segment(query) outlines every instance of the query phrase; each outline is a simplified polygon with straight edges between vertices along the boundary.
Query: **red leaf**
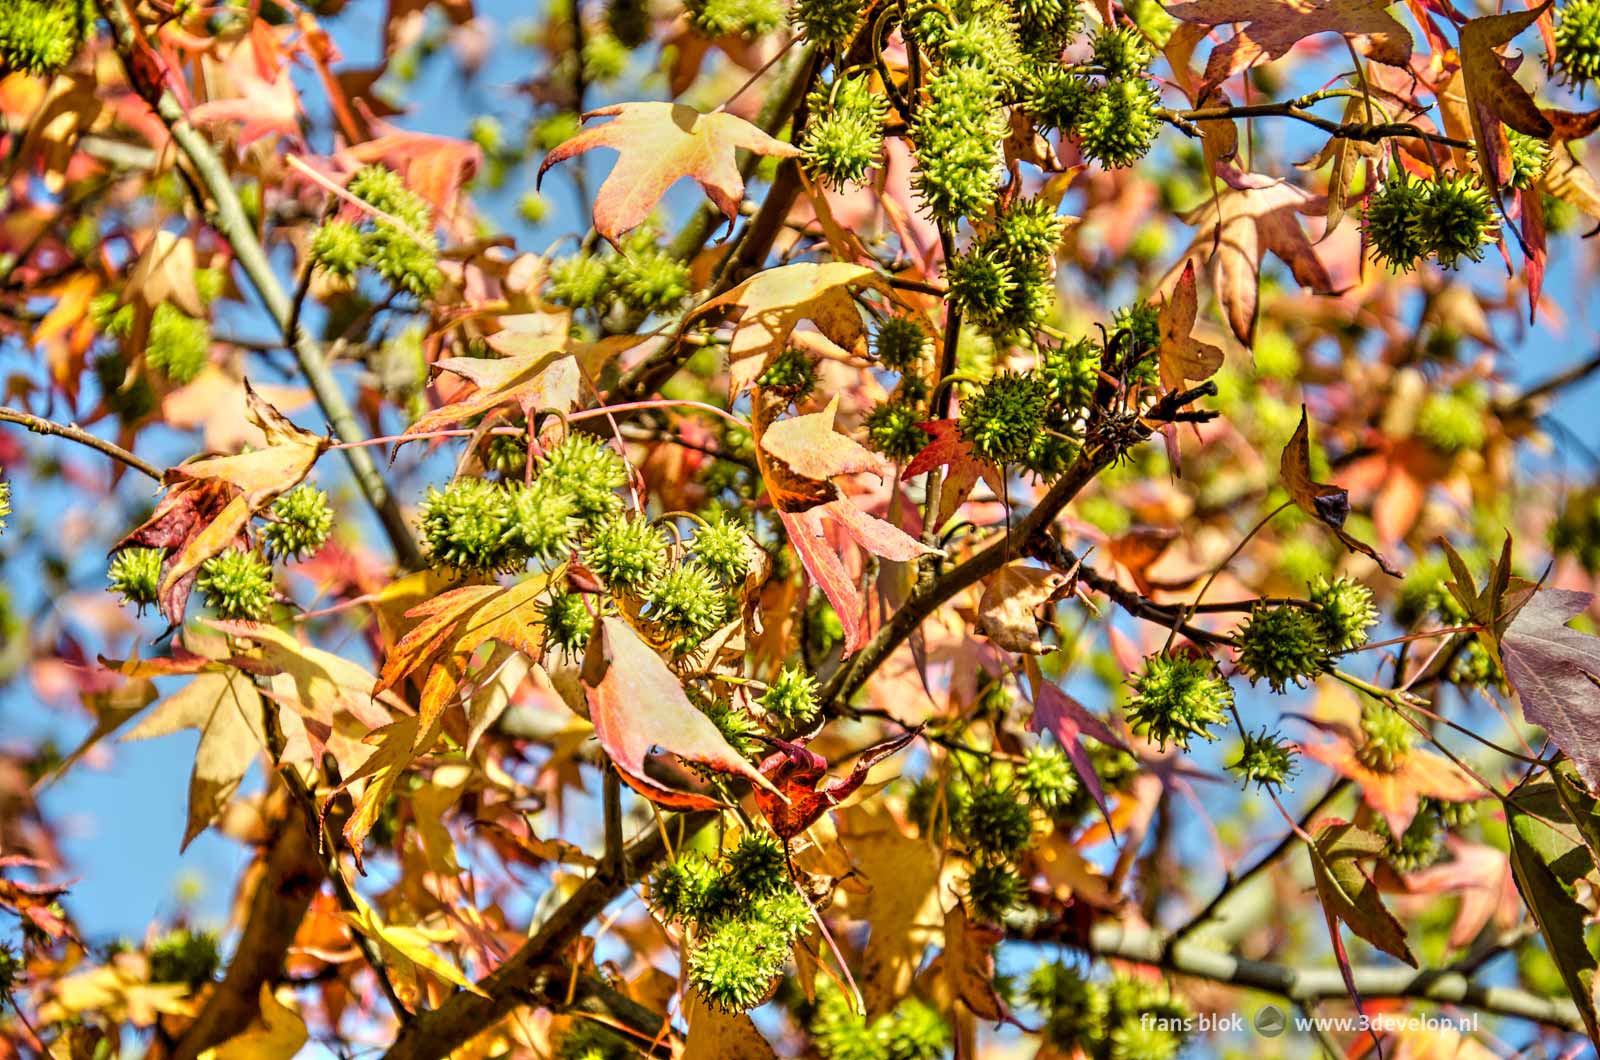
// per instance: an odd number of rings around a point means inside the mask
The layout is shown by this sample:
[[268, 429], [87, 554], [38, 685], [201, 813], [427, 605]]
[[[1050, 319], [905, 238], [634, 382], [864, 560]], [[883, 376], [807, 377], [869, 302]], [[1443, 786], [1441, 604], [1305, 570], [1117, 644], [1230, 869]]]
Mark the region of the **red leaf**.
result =
[[1027, 724], [1028, 730], [1036, 733], [1048, 730], [1055, 736], [1110, 825], [1110, 816], [1103, 790], [1086, 749], [1081, 745], [1081, 737], [1087, 735], [1102, 743], [1126, 752], [1127, 748], [1102, 720], [1054, 684], [1035, 680], [1034, 710]]
[[756, 802], [779, 837], [789, 839], [805, 831], [828, 810], [837, 805], [860, 787], [874, 765], [903, 748], [919, 734], [920, 728], [871, 747], [861, 755], [847, 777], [831, 779], [819, 785], [826, 775], [827, 761], [802, 745], [770, 737], [764, 739], [779, 749], [761, 762], [760, 771], [773, 785], [773, 791], [758, 790], [753, 794]]

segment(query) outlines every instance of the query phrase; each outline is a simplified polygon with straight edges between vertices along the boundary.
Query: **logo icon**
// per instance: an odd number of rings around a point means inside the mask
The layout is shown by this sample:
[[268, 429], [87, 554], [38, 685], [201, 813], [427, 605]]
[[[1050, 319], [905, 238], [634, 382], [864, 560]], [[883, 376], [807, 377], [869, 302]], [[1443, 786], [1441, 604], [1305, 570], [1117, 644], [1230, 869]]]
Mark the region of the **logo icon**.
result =
[[1276, 1037], [1282, 1034], [1286, 1028], [1286, 1020], [1284, 1012], [1278, 1007], [1271, 1004], [1266, 1004], [1257, 1013], [1254, 1020], [1254, 1027], [1259, 1034], [1266, 1037]]

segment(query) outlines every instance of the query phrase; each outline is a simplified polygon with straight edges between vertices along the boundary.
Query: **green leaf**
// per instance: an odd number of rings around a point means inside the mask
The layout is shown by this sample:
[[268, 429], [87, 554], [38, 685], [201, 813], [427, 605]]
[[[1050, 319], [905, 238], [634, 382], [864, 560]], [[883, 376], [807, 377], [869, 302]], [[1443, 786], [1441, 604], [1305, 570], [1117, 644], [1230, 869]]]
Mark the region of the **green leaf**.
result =
[[[1517, 888], [1545, 938], [1547, 948], [1583, 1018], [1591, 1040], [1600, 1044], [1600, 1023], [1594, 1003], [1594, 981], [1598, 963], [1584, 936], [1588, 911], [1573, 895], [1576, 882], [1595, 873], [1595, 862], [1588, 847], [1576, 835], [1581, 830], [1587, 840], [1592, 821], [1575, 829], [1551, 823], [1567, 824], [1561, 781], [1519, 785], [1504, 801], [1507, 817], [1511, 867]], [[1583, 816], [1592, 818], [1593, 802]]]

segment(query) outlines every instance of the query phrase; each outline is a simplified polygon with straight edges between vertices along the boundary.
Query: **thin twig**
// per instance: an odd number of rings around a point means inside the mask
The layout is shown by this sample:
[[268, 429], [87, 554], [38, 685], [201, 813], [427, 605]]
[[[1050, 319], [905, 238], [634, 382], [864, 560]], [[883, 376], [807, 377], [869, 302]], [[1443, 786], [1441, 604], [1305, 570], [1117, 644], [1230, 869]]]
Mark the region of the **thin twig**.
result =
[[22, 426], [34, 433], [65, 438], [93, 449], [110, 457], [158, 482], [163, 480], [164, 472], [160, 469], [132, 453], [73, 424], [62, 424], [8, 407], [0, 406], [0, 422], [7, 422]]

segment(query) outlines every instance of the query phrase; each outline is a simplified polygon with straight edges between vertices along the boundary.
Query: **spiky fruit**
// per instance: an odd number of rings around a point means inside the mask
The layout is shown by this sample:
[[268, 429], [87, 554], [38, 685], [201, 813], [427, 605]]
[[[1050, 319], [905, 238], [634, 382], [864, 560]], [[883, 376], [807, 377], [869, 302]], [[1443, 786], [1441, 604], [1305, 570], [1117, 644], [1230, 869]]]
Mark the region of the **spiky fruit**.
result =
[[968, 905], [975, 917], [985, 922], [996, 923], [1002, 922], [1006, 914], [1020, 905], [1024, 890], [1023, 882], [1014, 870], [1004, 863], [983, 863], [973, 867], [966, 880], [966, 896]]
[[1004, 318], [1011, 308], [1013, 281], [1010, 263], [979, 246], [963, 253], [958, 254], [947, 263], [945, 279], [951, 302], [962, 310], [971, 322], [981, 325], [991, 325]]
[[1003, 208], [994, 221], [993, 244], [1009, 259], [1029, 258], [1047, 260], [1053, 256], [1059, 245], [1066, 223], [1066, 218], [1057, 213], [1055, 206], [1041, 198], [1018, 198]]
[[1181, 653], [1153, 655], [1145, 659], [1142, 671], [1132, 682], [1133, 696], [1127, 707], [1130, 724], [1136, 732], [1164, 748], [1169, 741], [1187, 751], [1191, 735], [1213, 741], [1211, 726], [1224, 720], [1233, 701], [1232, 689], [1220, 673], [1214, 659]]
[[791, 667], [785, 666], [756, 701], [781, 730], [789, 731], [806, 726], [816, 715], [818, 708], [816, 680], [798, 666]]
[[273, 594], [271, 566], [257, 554], [238, 549], [231, 549], [211, 558], [201, 565], [195, 585], [203, 595], [208, 605], [222, 618], [255, 621], [265, 616]]
[[1429, 243], [1425, 235], [1412, 224], [1413, 219], [1421, 208], [1426, 193], [1423, 184], [1403, 171], [1393, 175], [1368, 196], [1362, 215], [1364, 237], [1373, 260], [1393, 270], [1408, 272], [1428, 253]]
[[743, 1012], [755, 1007], [769, 997], [788, 959], [794, 941], [777, 923], [730, 917], [719, 922], [701, 937], [689, 956], [688, 980], [700, 996], [714, 1007], [730, 1013]]
[[1368, 630], [1379, 622], [1379, 613], [1374, 605], [1372, 589], [1343, 576], [1332, 580], [1320, 575], [1311, 584], [1309, 596], [1310, 602], [1315, 605], [1327, 644], [1333, 651], [1347, 651], [1365, 644], [1368, 638]]
[[1259, 788], [1271, 791], [1287, 785], [1298, 772], [1298, 751], [1277, 733], [1264, 728], [1258, 734], [1247, 734], [1244, 738], [1239, 759], [1228, 766], [1245, 784], [1255, 783]]
[[855, 0], [797, 0], [790, 8], [790, 19], [801, 28], [807, 40], [824, 50], [837, 50], [848, 44], [863, 20], [864, 6]]
[[1092, 403], [1100, 382], [1102, 352], [1099, 346], [1087, 339], [1081, 339], [1074, 343], [1048, 347], [1044, 352], [1040, 373], [1050, 387], [1052, 399], [1061, 409], [1075, 411], [1087, 408]]
[[1449, 455], [1482, 449], [1487, 436], [1486, 420], [1487, 402], [1481, 389], [1471, 385], [1429, 394], [1418, 411], [1415, 426], [1416, 435], [1440, 452]]
[[1356, 750], [1357, 758], [1370, 769], [1379, 772], [1393, 772], [1402, 764], [1411, 752], [1415, 738], [1415, 731], [1409, 721], [1395, 708], [1369, 703], [1363, 710], [1360, 721], [1363, 740]]
[[1183, 1045], [1183, 1039], [1175, 1032], [1155, 1023], [1134, 1019], [1125, 1022], [1113, 1029], [1109, 1037], [1110, 1050], [1108, 1055], [1111, 1060], [1171, 1060], [1178, 1055]]
[[107, 571], [109, 590], [120, 595], [124, 604], [134, 604], [141, 615], [147, 606], [157, 603], [165, 550], [157, 548], [134, 547], [122, 549], [111, 558]]
[[155, 983], [180, 983], [195, 987], [211, 982], [221, 968], [221, 955], [217, 936], [210, 932], [181, 928], [171, 932], [154, 943], [148, 954], [150, 982]]
[[571, 496], [577, 517], [587, 525], [622, 511], [622, 498], [615, 492], [626, 484], [628, 479], [627, 465], [615, 451], [588, 434], [573, 433], [559, 446], [549, 453], [540, 471], [540, 478]]
[[1331, 663], [1329, 646], [1318, 618], [1311, 610], [1288, 605], [1273, 607], [1257, 606], [1235, 634], [1239, 668], [1254, 684], [1265, 678], [1273, 692], [1282, 693], [1290, 683], [1300, 686], [1322, 674]]
[[690, 15], [691, 24], [705, 36], [715, 38], [733, 35], [759, 35], [775, 29], [783, 20], [783, 7], [779, 0], [690, 0], [685, 5]]
[[668, 636], [677, 640], [681, 648], [692, 649], [721, 626], [727, 617], [728, 601], [717, 580], [704, 566], [692, 560], [671, 567], [652, 584], [644, 595], [646, 616], [650, 622]]
[[888, 99], [872, 90], [868, 75], [863, 74], [840, 79], [829, 85], [820, 84], [808, 98], [809, 117], [801, 142], [802, 164], [824, 184], [838, 190], [863, 183], [868, 172], [881, 158], [883, 147], [883, 123], [887, 113]]
[[586, 648], [595, 624], [595, 616], [581, 594], [556, 590], [542, 605], [540, 610], [547, 643], [560, 649], [565, 656], [581, 655]]
[[548, 271], [548, 296], [554, 303], [578, 309], [597, 308], [610, 293], [612, 275], [605, 262], [595, 255], [580, 252], [559, 259], [551, 264]]
[[961, 65], [939, 69], [928, 81], [926, 99], [917, 111], [912, 136], [918, 166], [912, 183], [928, 214], [939, 223], [953, 224], [965, 216], [981, 216], [995, 201], [1003, 158], [1001, 148], [1007, 120], [992, 79], [984, 71], [971, 66]]
[[986, 781], [972, 787], [960, 808], [959, 831], [973, 849], [992, 859], [1009, 860], [1031, 843], [1032, 826], [1027, 807], [1009, 787]]
[[660, 531], [644, 519], [633, 519], [617, 516], [600, 523], [582, 549], [583, 561], [590, 570], [604, 581], [610, 590], [621, 595], [634, 596], [642, 595], [656, 580], [666, 563], [667, 545]]
[[1040, 744], [1029, 748], [1022, 763], [1016, 771], [1016, 780], [1033, 804], [1048, 812], [1053, 811], [1065, 805], [1078, 788], [1078, 778], [1066, 755], [1057, 747]]
[[724, 877], [732, 888], [743, 898], [760, 898], [777, 892], [789, 885], [789, 874], [783, 844], [773, 833], [763, 831], [752, 830], [744, 832], [736, 846], [726, 854], [723, 865]]
[[513, 483], [506, 487], [509, 507], [506, 546], [512, 553], [547, 563], [563, 560], [570, 552], [579, 523], [572, 495], [564, 491], [554, 480], [542, 476], [531, 484]]
[[1554, 34], [1554, 62], [1569, 83], [1576, 86], [1582, 86], [1600, 75], [1600, 0], [1571, 0], [1558, 10]]
[[169, 303], [163, 302], [152, 313], [145, 355], [149, 364], [173, 383], [183, 386], [197, 377], [208, 361], [211, 337], [209, 325], [204, 321], [190, 316]]
[[1045, 1015], [1044, 1035], [1051, 1044], [1064, 1054], [1070, 1055], [1079, 1050], [1091, 1054], [1104, 1041], [1109, 1010], [1109, 999], [1103, 986], [1087, 978], [1075, 967], [1062, 963], [1037, 966], [1028, 978], [1025, 993], [1030, 1003]]
[[931, 436], [918, 424], [926, 421], [927, 413], [919, 408], [902, 402], [887, 401], [874, 408], [864, 421], [868, 446], [897, 463], [903, 463], [912, 459], [927, 446]]
[[1455, 268], [1463, 257], [1476, 262], [1483, 258], [1485, 246], [1493, 242], [1497, 231], [1493, 202], [1489, 193], [1473, 174], [1450, 174], [1425, 184], [1420, 204], [1410, 220], [1415, 238], [1424, 244], [1443, 268]]
[[1375, 831], [1389, 841], [1383, 855], [1399, 872], [1408, 873], [1419, 871], [1437, 862], [1443, 856], [1445, 832], [1438, 815], [1429, 807], [1425, 805], [1419, 809], [1406, 829], [1398, 838], [1394, 836], [1383, 818], [1379, 817], [1375, 823]]
[[678, 306], [690, 291], [689, 265], [654, 247], [641, 249], [633, 249], [612, 259], [610, 270], [613, 288], [627, 307], [647, 313], [665, 312]]
[[370, 165], [357, 172], [348, 184], [349, 191], [399, 223], [380, 218], [364, 225], [367, 263], [383, 278], [398, 288], [420, 297], [430, 297], [444, 281], [438, 265], [438, 247], [431, 210], [425, 200], [405, 186], [396, 173], [382, 166]]
[[0, 77], [13, 70], [44, 77], [55, 74], [70, 63], [96, 18], [93, 0], [8, 0], [0, 12]]
[[1510, 150], [1511, 172], [1506, 186], [1520, 191], [1534, 187], [1543, 175], [1548, 165], [1551, 153], [1550, 145], [1546, 140], [1507, 128], [1506, 132]]
[[1104, 26], [1093, 37], [1090, 63], [1099, 68], [1106, 78], [1116, 80], [1129, 78], [1143, 73], [1153, 60], [1154, 53], [1137, 28], [1129, 26], [1120, 27]]
[[1094, 81], [1064, 66], [1054, 65], [1038, 70], [1026, 85], [1023, 105], [1042, 131], [1055, 130], [1068, 135], [1075, 133], [1097, 88]]
[[784, 395], [791, 401], [801, 401], [815, 387], [817, 360], [797, 347], [784, 348], [765, 368], [757, 381], [758, 386]]
[[320, 226], [313, 235], [309, 251], [311, 261], [315, 266], [340, 279], [348, 281], [354, 278], [367, 261], [367, 250], [364, 237], [359, 228], [349, 221], [334, 219]]
[[994, 377], [974, 395], [962, 402], [957, 432], [976, 456], [1002, 464], [1020, 461], [1027, 457], [1050, 402], [1049, 387], [1038, 374], [1002, 372]]
[[433, 565], [465, 570], [487, 572], [504, 569], [512, 563], [512, 554], [508, 544], [512, 515], [508, 492], [495, 484], [478, 478], [462, 478], [450, 483], [442, 492], [430, 486], [420, 507], [419, 527]]
[[651, 879], [649, 891], [650, 904], [667, 920], [695, 924], [709, 918], [720, 906], [726, 898], [720, 874], [712, 864], [699, 854], [689, 853], [664, 864]]
[[1129, 167], [1149, 153], [1160, 130], [1158, 114], [1161, 103], [1159, 90], [1148, 78], [1138, 77], [1107, 83], [1089, 97], [1075, 129], [1079, 146], [1086, 157], [1112, 169]]
[[637, 48], [648, 39], [650, 30], [650, 6], [648, 0], [609, 0], [605, 8], [605, 21], [609, 32], [627, 47]]
[[717, 512], [696, 531], [691, 543], [695, 558], [724, 585], [735, 585], [743, 581], [751, 569], [751, 542], [744, 528], [725, 513]]
[[264, 528], [261, 535], [263, 550], [270, 559], [297, 558], [319, 551], [326, 542], [332, 528], [333, 514], [326, 493], [318, 487], [304, 483], [276, 499], [271, 510], [273, 519]]
[[902, 373], [915, 370], [922, 362], [931, 345], [931, 341], [925, 329], [909, 316], [893, 316], [885, 319], [880, 325], [874, 343], [874, 350], [880, 364], [886, 369]]

